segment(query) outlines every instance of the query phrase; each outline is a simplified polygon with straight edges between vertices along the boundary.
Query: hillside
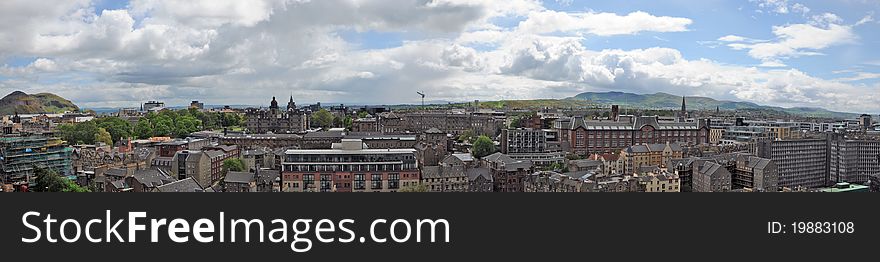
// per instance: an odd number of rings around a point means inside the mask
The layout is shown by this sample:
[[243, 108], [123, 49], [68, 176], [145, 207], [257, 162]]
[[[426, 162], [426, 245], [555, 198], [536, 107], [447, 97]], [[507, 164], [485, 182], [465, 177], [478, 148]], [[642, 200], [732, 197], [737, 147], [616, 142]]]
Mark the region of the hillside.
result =
[[[764, 106], [748, 102], [737, 102], [720, 100], [704, 97], [688, 96], [686, 99], [686, 105], [688, 110], [714, 110], [718, 108], [725, 110], [748, 109], [775, 111], [801, 116], [814, 117], [845, 118], [857, 118], [859, 114], [840, 112], [835, 112], [820, 108], [809, 108], [803, 107], [787, 108], [768, 106]], [[644, 94], [645, 95], [620, 92], [587, 92], [568, 99], [586, 101], [601, 104], [612, 104], [627, 105], [638, 108], [678, 109], [681, 105], [682, 97], [664, 93]]]
[[27, 94], [21, 91], [15, 91], [0, 99], [0, 115], [11, 115], [16, 113], [21, 114], [54, 113], [59, 113], [67, 111], [79, 111], [78, 107], [70, 101], [57, 95], [49, 93]]

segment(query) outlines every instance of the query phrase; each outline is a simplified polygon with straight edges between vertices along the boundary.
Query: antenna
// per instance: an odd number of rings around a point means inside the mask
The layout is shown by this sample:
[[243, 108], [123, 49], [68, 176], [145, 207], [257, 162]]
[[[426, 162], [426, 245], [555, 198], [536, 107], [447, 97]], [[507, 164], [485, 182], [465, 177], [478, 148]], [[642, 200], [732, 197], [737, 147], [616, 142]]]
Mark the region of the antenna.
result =
[[422, 91], [416, 91], [418, 92], [415, 92], [421, 96], [422, 107], [424, 108], [425, 104], [424, 102], [425, 96], [424, 92]]

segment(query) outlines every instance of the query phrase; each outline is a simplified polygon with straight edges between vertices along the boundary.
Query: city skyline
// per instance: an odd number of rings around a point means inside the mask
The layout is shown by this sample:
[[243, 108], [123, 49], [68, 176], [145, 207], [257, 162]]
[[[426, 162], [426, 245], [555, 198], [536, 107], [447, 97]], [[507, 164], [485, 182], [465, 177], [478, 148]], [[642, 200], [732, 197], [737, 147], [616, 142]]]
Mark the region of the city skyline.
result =
[[266, 105], [268, 97], [276, 96], [283, 101], [290, 94], [302, 105], [320, 101], [365, 104], [419, 104], [418, 90], [426, 92], [428, 101], [463, 101], [570, 97], [586, 91], [659, 92], [788, 107], [819, 107], [835, 111], [880, 113], [878, 73], [880, 54], [870, 48], [880, 42], [874, 17], [880, 3], [867, 1], [817, 1], [757, 0], [733, 2], [647, 1], [601, 3], [577, 1], [348, 1], [229, 1], [82, 1], [39, 2], [11, 1], [2, 3], [2, 23], [20, 26], [0, 28], [0, 91], [55, 92], [85, 108], [132, 106], [148, 100], [161, 100], [171, 105], [184, 105], [193, 99], [213, 104]]

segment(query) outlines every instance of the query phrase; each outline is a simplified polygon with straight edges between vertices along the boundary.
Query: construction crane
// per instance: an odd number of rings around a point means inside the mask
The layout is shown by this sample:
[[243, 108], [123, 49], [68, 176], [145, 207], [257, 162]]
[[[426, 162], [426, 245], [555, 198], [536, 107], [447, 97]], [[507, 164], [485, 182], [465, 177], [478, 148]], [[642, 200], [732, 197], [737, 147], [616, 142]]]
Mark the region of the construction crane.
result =
[[424, 95], [423, 91], [417, 91], [416, 93], [420, 95], [421, 97], [422, 106], [424, 109], [425, 104], [424, 101], [425, 97], [425, 93]]

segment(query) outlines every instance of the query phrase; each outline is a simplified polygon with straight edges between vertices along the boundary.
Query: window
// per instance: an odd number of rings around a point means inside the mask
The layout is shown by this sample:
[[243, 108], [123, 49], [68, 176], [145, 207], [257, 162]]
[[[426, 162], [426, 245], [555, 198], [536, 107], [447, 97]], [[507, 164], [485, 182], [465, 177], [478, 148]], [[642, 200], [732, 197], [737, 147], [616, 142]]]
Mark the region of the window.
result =
[[389, 183], [389, 189], [398, 189], [399, 187], [399, 185], [400, 175], [395, 173], [389, 175], [389, 180], [388, 185]]
[[382, 181], [381, 174], [372, 174], [371, 177], [371, 189], [382, 189]]
[[332, 186], [331, 188], [332, 182], [331, 175], [327, 174], [324, 174], [320, 175], [320, 192], [328, 192], [332, 191]]
[[303, 175], [303, 188], [304, 190], [308, 190], [309, 189], [311, 185], [313, 185], [315, 181], [314, 174], [307, 174]]
[[354, 189], [358, 190], [362, 190], [365, 189], [365, 175], [363, 174], [355, 174], [354, 185]]

